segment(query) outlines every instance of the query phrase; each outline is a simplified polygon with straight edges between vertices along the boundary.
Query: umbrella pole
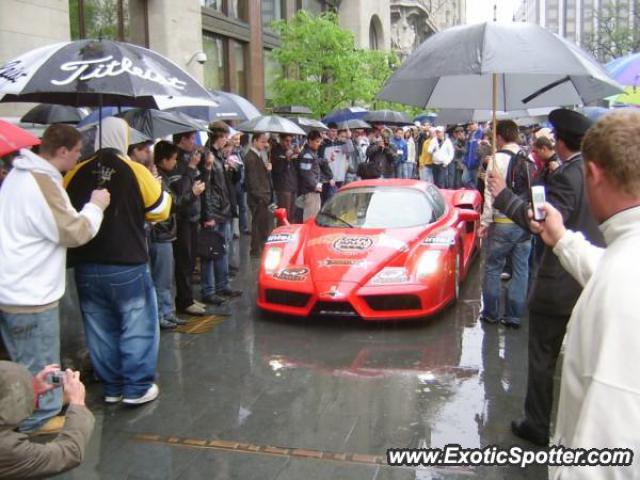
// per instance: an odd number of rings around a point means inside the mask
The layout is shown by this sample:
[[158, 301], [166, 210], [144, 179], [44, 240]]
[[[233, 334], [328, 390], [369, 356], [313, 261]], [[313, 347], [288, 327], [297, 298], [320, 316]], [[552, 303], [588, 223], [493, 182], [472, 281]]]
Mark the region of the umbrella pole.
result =
[[496, 152], [497, 138], [497, 131], [496, 133], [497, 121], [496, 115], [497, 109], [497, 100], [498, 78], [498, 74], [494, 73], [492, 75], [492, 131], [492, 157], [494, 157]]
[[99, 120], [98, 127], [99, 133], [98, 131], [99, 137], [99, 150], [103, 149], [102, 148], [102, 114], [103, 102], [103, 98], [102, 94], [99, 94]]

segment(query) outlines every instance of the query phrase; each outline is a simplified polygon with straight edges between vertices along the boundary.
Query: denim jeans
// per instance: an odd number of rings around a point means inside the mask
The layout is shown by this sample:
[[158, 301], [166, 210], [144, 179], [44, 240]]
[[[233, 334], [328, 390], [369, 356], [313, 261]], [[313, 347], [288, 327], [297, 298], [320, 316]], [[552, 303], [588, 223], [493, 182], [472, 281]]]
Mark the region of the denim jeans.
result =
[[448, 188], [448, 167], [441, 165], [433, 165], [433, 172], [434, 182], [438, 188]]
[[413, 171], [413, 163], [404, 162], [397, 165], [396, 168], [396, 174], [397, 178], [402, 179], [411, 179]]
[[485, 261], [482, 285], [482, 315], [497, 321], [500, 317], [501, 275], [508, 257], [512, 260], [512, 277], [506, 288], [506, 301], [504, 319], [512, 323], [520, 323], [525, 307], [528, 279], [528, 262], [531, 246], [530, 234], [515, 224], [508, 224], [492, 223], [489, 228], [487, 243], [487, 255]]
[[230, 229], [230, 222], [217, 222], [214, 229], [218, 232], [224, 235], [227, 252], [215, 259], [201, 259], [201, 292], [202, 296], [207, 296], [229, 289], [229, 240], [231, 236]]
[[175, 312], [174, 301], [172, 291], [172, 286], [174, 275], [174, 265], [173, 246], [172, 242], [150, 242], [150, 251], [149, 249], [151, 273], [155, 289], [158, 307], [158, 313], [159, 319], [170, 319], [175, 317]]
[[[37, 313], [14, 313], [0, 312], [0, 331], [11, 360], [26, 367], [33, 376], [49, 364], [60, 364], [60, 335], [59, 308], [56, 306], [45, 311]], [[25, 432], [36, 430], [49, 419], [55, 416], [62, 410], [62, 388], [57, 388], [39, 396], [38, 401], [38, 409], [19, 424], [19, 430]]]
[[423, 166], [419, 168], [419, 174], [420, 180], [427, 182], [434, 183], [433, 172], [433, 167], [430, 165], [426, 165], [428, 166]]
[[463, 187], [469, 189], [477, 189], [477, 184], [478, 168], [470, 169], [465, 165], [463, 165], [462, 184]]
[[241, 182], [235, 183], [235, 191], [238, 208], [238, 215], [239, 229], [240, 233], [245, 233], [249, 231], [248, 213], [247, 200], [247, 196], [245, 192]]
[[76, 281], [85, 328], [85, 332], [92, 362], [98, 377], [103, 384], [105, 396], [117, 396], [122, 395], [126, 398], [138, 398], [148, 390], [155, 379], [159, 341], [159, 326], [157, 301], [148, 265], [124, 265], [82, 264], [75, 268]]

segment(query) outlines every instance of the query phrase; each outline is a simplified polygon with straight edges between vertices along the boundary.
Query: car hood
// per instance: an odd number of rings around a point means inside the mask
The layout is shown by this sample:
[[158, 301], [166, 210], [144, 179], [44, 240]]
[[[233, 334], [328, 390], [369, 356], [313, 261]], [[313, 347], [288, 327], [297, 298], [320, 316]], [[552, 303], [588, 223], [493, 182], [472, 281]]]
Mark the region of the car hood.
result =
[[319, 288], [329, 287], [337, 282], [342, 283], [364, 284], [373, 276], [384, 267], [395, 262], [401, 262], [396, 266], [402, 266], [404, 256], [429, 229], [424, 227], [396, 229], [354, 229], [326, 228], [312, 224], [309, 229], [304, 254], [305, 261], [310, 267], [313, 282]]

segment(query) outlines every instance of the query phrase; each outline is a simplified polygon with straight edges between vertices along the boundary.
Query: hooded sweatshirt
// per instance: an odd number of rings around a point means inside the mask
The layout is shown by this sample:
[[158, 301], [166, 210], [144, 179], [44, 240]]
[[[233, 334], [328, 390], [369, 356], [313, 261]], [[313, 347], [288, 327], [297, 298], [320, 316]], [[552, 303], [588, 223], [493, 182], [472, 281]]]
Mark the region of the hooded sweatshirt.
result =
[[28, 150], [22, 150], [20, 156], [14, 160], [13, 168], [3, 183], [0, 192], [0, 278], [0, 309], [14, 313], [37, 311], [58, 301], [65, 292], [65, 279], [66, 248], [83, 245], [93, 238], [99, 230], [103, 217], [102, 209], [93, 203], [86, 203], [78, 214], [63, 187], [62, 174], [49, 162]]
[[80, 464], [94, 425], [94, 417], [86, 407], [79, 405], [70, 405], [66, 414], [64, 427], [60, 434], [52, 441], [44, 444], [31, 442], [26, 434], [13, 431], [20, 421], [32, 414], [34, 405], [34, 392], [31, 375], [25, 367], [12, 362], [0, 361], [0, 479], [22, 479], [33, 478], [61, 473]]
[[148, 262], [148, 257], [145, 228], [145, 221], [154, 222], [162, 221], [168, 218], [171, 208], [171, 196], [163, 190], [159, 181], [155, 179], [146, 167], [129, 159], [126, 154], [131, 131], [126, 122], [120, 118], [108, 117], [102, 122], [102, 148], [94, 156], [79, 164], [64, 177], [65, 184], [73, 205], [78, 208], [85, 205], [94, 189], [101, 187], [108, 189], [111, 195], [111, 203], [105, 213], [105, 218], [99, 233], [92, 241], [81, 247], [72, 249], [69, 254], [72, 266], [85, 263], [92, 263], [116, 265], [138, 265]]

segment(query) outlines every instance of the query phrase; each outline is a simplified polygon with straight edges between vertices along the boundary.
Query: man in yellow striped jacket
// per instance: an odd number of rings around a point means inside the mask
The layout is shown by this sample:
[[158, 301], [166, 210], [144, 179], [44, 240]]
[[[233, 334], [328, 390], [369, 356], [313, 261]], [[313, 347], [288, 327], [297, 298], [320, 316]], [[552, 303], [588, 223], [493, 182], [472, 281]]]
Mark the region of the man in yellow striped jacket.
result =
[[102, 147], [93, 157], [79, 164], [65, 176], [65, 184], [73, 205], [79, 208], [88, 200], [88, 192], [97, 187], [103, 186], [111, 192], [111, 206], [106, 212], [101, 230], [92, 241], [81, 247], [70, 250], [70, 262], [74, 268], [88, 345], [93, 365], [104, 387], [104, 400], [108, 403], [142, 404], [154, 400], [160, 391], [154, 382], [157, 359], [159, 335], [157, 302], [148, 265], [148, 253], [144, 221], [155, 222], [165, 220], [170, 215], [171, 197], [161, 189], [161, 185], [143, 165], [131, 161], [126, 155], [131, 131], [124, 120], [110, 116], [102, 122]]

